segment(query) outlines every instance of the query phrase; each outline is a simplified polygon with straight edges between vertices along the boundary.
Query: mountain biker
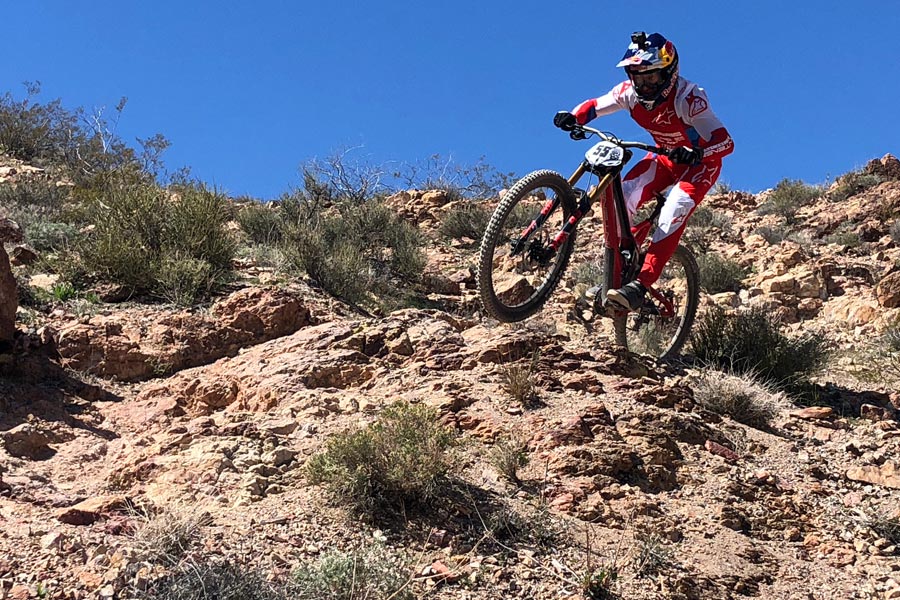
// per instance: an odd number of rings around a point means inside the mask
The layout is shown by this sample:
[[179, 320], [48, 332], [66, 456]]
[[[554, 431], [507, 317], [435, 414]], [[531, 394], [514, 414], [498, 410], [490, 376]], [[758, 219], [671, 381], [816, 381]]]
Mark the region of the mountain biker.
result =
[[679, 60], [674, 44], [659, 33], [636, 32], [618, 67], [624, 67], [628, 79], [603, 96], [586, 100], [570, 111], [560, 111], [554, 118], [554, 125], [570, 132], [576, 124], [583, 125], [597, 117], [627, 108], [635, 121], [649, 132], [658, 146], [672, 149], [669, 157], [651, 154], [636, 163], [623, 179], [623, 188], [630, 219], [643, 203], [669, 186], [674, 186], [667, 195], [641, 271], [636, 280], [607, 293], [607, 298], [629, 310], [637, 310], [643, 303], [647, 288], [659, 278], [665, 265], [675, 252], [689, 216], [714, 184], [720, 172], [722, 158], [732, 152], [734, 146], [731, 136], [710, 108], [705, 90], [678, 75]]

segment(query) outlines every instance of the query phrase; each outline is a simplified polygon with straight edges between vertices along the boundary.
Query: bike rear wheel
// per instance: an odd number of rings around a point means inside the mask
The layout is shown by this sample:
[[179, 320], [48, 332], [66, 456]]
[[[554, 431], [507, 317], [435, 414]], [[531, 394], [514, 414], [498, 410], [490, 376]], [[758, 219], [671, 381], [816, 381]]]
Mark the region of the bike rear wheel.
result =
[[[568, 265], [575, 243], [575, 231], [553, 252], [550, 244], [576, 209], [576, 201], [574, 192], [566, 179], [556, 172], [543, 170], [530, 173], [521, 179], [506, 192], [492, 216], [482, 239], [479, 257], [478, 282], [482, 306], [487, 314], [503, 322], [514, 322], [528, 318], [541, 309], [557, 286]], [[546, 219], [527, 237], [522, 236], [533, 221], [538, 221], [543, 211]]]
[[[641, 310], [630, 312], [626, 315], [616, 315], [613, 320], [616, 344], [633, 352], [650, 355], [662, 359], [669, 359], [678, 356], [689, 336], [699, 303], [699, 270], [692, 252], [684, 246], [679, 246], [653, 287], [673, 303], [675, 310], [674, 317], [664, 317], [660, 316], [660, 303], [649, 293]], [[608, 249], [606, 259], [607, 274], [612, 272], [612, 250]], [[604, 295], [608, 288], [603, 290]]]

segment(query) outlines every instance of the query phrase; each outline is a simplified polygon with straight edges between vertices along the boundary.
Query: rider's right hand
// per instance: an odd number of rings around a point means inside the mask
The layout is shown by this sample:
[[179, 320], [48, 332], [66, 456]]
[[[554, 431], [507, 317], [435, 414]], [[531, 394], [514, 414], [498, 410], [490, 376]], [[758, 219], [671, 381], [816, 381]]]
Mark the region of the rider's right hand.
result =
[[558, 111], [554, 117], [553, 122], [556, 127], [566, 131], [572, 131], [577, 124], [576, 116], [567, 111]]

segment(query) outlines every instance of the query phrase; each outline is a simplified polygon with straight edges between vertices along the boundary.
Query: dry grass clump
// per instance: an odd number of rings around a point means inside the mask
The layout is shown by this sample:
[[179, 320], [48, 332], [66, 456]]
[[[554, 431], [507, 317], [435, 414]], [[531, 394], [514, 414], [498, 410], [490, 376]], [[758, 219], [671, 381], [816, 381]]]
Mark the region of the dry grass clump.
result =
[[413, 506], [425, 504], [442, 495], [454, 464], [450, 451], [455, 443], [455, 436], [438, 421], [439, 414], [434, 408], [419, 404], [396, 403], [382, 412], [377, 422], [365, 428], [336, 435], [328, 440], [324, 451], [312, 457], [306, 465], [306, 474], [311, 483], [325, 485], [336, 500], [372, 517], [381, 510], [402, 513]]
[[710, 411], [730, 417], [739, 422], [758, 429], [767, 428], [772, 420], [787, 403], [783, 394], [774, 390], [751, 373], [738, 374], [709, 368], [703, 370], [693, 387], [694, 397], [698, 404]]
[[527, 450], [527, 443], [525, 440], [512, 438], [502, 438], [495, 443], [490, 454], [490, 462], [493, 467], [507, 479], [511, 482], [516, 484], [520, 483], [517, 473], [519, 469], [527, 465], [529, 461], [529, 456]]
[[162, 508], [159, 512], [138, 514], [144, 521], [137, 528], [134, 535], [134, 546], [144, 559], [153, 563], [172, 566], [177, 564], [188, 551], [200, 540], [202, 527], [210, 523], [210, 514], [199, 506], [176, 502]]
[[140, 600], [285, 600], [296, 596], [289, 596], [281, 589], [268, 582], [262, 573], [255, 570], [228, 560], [217, 561], [205, 556], [201, 561], [192, 561], [179, 567], [170, 574], [153, 582], [147, 589], [134, 592], [134, 596]]
[[336, 551], [325, 554], [316, 561], [303, 564], [294, 571], [290, 588], [290, 597], [299, 600], [411, 600], [415, 597], [408, 587], [410, 579], [404, 572], [405, 569], [382, 548], [374, 547], [367, 551], [345, 552]]

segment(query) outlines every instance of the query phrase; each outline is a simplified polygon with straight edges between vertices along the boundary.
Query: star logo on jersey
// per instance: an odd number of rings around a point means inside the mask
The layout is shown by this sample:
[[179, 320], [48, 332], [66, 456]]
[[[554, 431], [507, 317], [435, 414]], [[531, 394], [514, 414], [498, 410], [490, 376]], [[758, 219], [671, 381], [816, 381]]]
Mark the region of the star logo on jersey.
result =
[[691, 182], [699, 186], [703, 186], [710, 189], [714, 183], [720, 167], [715, 166], [711, 168], [706, 167], [691, 178]]
[[686, 100], [689, 106], [689, 116], [694, 117], [706, 110], [708, 108], [708, 104], [705, 98], [695, 95], [693, 91], [687, 96]]
[[658, 125], [672, 125], [672, 119], [675, 113], [671, 110], [664, 110], [654, 118], [652, 121]]

